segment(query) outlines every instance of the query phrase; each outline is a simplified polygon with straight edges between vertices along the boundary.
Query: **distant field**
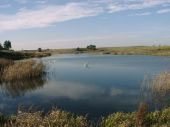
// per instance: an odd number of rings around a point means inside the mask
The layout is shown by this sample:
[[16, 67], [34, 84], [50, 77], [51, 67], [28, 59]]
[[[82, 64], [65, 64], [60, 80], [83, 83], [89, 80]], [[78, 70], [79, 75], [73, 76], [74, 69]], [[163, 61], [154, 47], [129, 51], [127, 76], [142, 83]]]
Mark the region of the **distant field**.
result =
[[89, 50], [85, 48], [80, 48], [79, 51], [76, 49], [57, 49], [49, 50], [50, 53], [55, 54], [72, 54], [87, 53], [102, 54], [106, 54], [123, 55], [147, 55], [164, 56], [170, 56], [170, 46], [136, 46], [134, 47], [114, 47], [102, 48], [98, 48], [95, 50]]
[[161, 56], [170, 56], [170, 46], [135, 46], [133, 47], [114, 47], [98, 48], [94, 50], [86, 49], [87, 48], [71, 49], [53, 49], [43, 50], [40, 52], [36, 51], [38, 50], [34, 50], [16, 51], [0, 51], [0, 58], [4, 58], [13, 59], [15, 60], [27, 58], [42, 57], [46, 57], [51, 55], [60, 54], [78, 54], [83, 53], [100, 54], [104, 54], [121, 55], [144, 55]]

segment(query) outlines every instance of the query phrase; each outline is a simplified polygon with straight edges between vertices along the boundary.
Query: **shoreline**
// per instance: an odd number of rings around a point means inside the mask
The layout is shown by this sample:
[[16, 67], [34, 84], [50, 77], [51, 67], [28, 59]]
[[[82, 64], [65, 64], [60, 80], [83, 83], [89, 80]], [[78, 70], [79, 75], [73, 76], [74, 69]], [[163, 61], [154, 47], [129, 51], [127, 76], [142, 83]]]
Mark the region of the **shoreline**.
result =
[[0, 58], [5, 58], [14, 60], [18, 60], [32, 58], [39, 58], [46, 57], [54, 55], [69, 54], [86, 54], [103, 55], [135, 55], [152, 56], [170, 56], [170, 46], [136, 46], [132, 47], [113, 47], [103, 48], [99, 48], [92, 50], [84, 48], [74, 49], [76, 48], [68, 49], [45, 49], [40, 52], [39, 52], [36, 50], [32, 50], [14, 51], [6, 51], [0, 50]]

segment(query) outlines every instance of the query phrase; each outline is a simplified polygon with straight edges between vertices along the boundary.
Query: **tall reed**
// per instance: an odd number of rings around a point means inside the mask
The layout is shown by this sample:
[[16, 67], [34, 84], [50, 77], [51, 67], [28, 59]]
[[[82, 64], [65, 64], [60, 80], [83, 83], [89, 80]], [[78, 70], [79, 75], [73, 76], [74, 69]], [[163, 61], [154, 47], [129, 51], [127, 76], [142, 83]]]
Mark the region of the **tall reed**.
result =
[[41, 62], [39, 62], [39, 63], [34, 60], [31, 60], [29, 61], [15, 62], [13, 65], [9, 66], [4, 69], [2, 77], [3, 81], [7, 81], [22, 80], [29, 79], [33, 78], [38, 77], [44, 74], [45, 68], [44, 64]]
[[13, 60], [5, 59], [0, 58], [0, 73], [2, 73], [4, 68], [13, 64], [14, 64], [14, 61]]
[[145, 94], [145, 101], [151, 101], [155, 103], [156, 108], [162, 108], [170, 106], [170, 72], [161, 72], [160, 74], [156, 75], [149, 79], [150, 78], [145, 78], [142, 88], [142, 93], [144, 97]]

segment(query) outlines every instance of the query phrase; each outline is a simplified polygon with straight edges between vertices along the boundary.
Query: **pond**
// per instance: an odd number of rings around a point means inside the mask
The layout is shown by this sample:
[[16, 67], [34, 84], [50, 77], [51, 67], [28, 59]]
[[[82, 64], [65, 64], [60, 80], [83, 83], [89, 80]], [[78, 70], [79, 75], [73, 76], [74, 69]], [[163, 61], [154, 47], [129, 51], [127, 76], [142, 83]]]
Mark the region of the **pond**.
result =
[[53, 56], [45, 58], [39, 59], [46, 64], [47, 78], [43, 78], [29, 81], [25, 81], [9, 84], [1, 83], [0, 88], [0, 112], [7, 114], [15, 113], [19, 107], [33, 107], [37, 110], [41, 110], [46, 112], [53, 107], [55, 107], [78, 114], [84, 115], [87, 114], [91, 117], [96, 117], [103, 116], [119, 111], [127, 112], [136, 110], [139, 104], [142, 100], [140, 89], [145, 75], [152, 76], [150, 75], [161, 73], [159, 72], [170, 70], [170, 57], [146, 56], [137, 56], [105, 55], [92, 55], [85, 54], [81, 55], [63, 55]]

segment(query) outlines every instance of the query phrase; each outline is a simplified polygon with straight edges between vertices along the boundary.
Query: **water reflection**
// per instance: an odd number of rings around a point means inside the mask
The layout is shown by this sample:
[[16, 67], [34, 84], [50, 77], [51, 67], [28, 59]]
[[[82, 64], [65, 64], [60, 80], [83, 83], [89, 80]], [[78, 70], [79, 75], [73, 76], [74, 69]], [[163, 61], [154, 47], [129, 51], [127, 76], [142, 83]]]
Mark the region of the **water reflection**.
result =
[[15, 98], [15, 97], [24, 96], [26, 93], [34, 91], [43, 87], [46, 81], [46, 80], [45, 76], [41, 76], [43, 77], [39, 77], [29, 80], [23, 80], [10, 82], [6, 82], [0, 83], [0, 86], [3, 92], [6, 96], [9, 96]]

